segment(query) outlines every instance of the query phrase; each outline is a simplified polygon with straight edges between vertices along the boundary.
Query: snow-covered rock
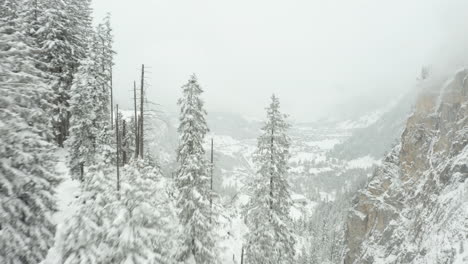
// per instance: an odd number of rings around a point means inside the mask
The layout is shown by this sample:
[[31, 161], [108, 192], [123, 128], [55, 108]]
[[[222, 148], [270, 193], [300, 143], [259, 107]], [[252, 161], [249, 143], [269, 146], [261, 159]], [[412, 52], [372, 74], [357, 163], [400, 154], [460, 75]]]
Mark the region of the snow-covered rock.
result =
[[422, 92], [417, 101], [414, 113], [408, 120], [400, 142], [377, 169], [365, 188], [356, 195], [353, 207], [350, 211], [347, 219], [345, 264], [362, 263], [468, 263], [467, 249], [468, 243], [468, 79], [468, 70], [461, 70], [449, 81], [426, 80]]

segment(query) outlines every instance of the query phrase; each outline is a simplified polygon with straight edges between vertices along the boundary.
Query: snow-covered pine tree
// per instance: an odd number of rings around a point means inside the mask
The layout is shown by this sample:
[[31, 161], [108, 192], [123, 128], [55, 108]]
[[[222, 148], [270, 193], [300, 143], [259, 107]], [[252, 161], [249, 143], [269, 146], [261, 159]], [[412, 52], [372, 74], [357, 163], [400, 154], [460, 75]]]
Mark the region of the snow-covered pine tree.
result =
[[117, 200], [115, 182], [114, 176], [115, 172], [112, 168], [108, 166], [105, 155], [96, 155], [97, 161], [89, 167], [87, 176], [82, 186], [82, 192], [78, 201], [79, 205], [78, 209], [67, 221], [57, 239], [58, 251], [60, 259], [57, 263], [72, 264], [84, 264], [111, 263], [106, 261], [108, 257], [109, 248], [106, 242], [107, 232], [115, 215], [110, 205], [112, 202]]
[[25, 21], [20, 9], [23, 1], [7, 0], [0, 0], [0, 133], [1, 137], [0, 144], [0, 207], [0, 263], [38, 263], [42, 261], [53, 243], [55, 229], [51, 216], [56, 209], [54, 194], [54, 189], [60, 181], [54, 170], [56, 163], [53, 153], [54, 147], [46, 139], [49, 132], [46, 117], [50, 109], [46, 99], [50, 95], [50, 91], [45, 83], [43, 73], [35, 67], [39, 64], [35, 59], [35, 55], [40, 51], [29, 45], [32, 41], [24, 31]]
[[[71, 120], [70, 137], [67, 144], [70, 146], [70, 164], [71, 174], [73, 178], [79, 178], [83, 181], [84, 168], [85, 164], [90, 165], [94, 159], [96, 152], [97, 144], [105, 144], [109, 145], [113, 142], [109, 136], [105, 137], [101, 134], [106, 134], [110, 126], [109, 121], [109, 102], [110, 98], [106, 79], [106, 75], [102, 68], [102, 59], [103, 55], [99, 39], [96, 35], [90, 49], [89, 58], [83, 61], [75, 76], [71, 91], [70, 112], [72, 116]], [[108, 142], [97, 142], [98, 137], [99, 139], [108, 138]]]
[[307, 219], [308, 230], [305, 231], [305, 236], [309, 237], [308, 244], [310, 254], [315, 263], [335, 263], [341, 259], [344, 251], [344, 238], [345, 234], [344, 225], [347, 216], [346, 214], [350, 202], [354, 192], [348, 192], [346, 189], [342, 190], [336, 193], [334, 202], [320, 201], [315, 208], [315, 212], [311, 218]]
[[32, 38], [36, 41], [36, 34], [40, 27], [40, 21], [44, 15], [45, 9], [44, 0], [22, 0], [22, 15], [24, 23], [24, 33]]
[[54, 92], [53, 97], [48, 99], [55, 105], [51, 120], [54, 126], [54, 135], [58, 144], [63, 147], [63, 142], [68, 135], [70, 114], [68, 110], [70, 96], [69, 94], [74, 74], [79, 66], [79, 62], [84, 59], [87, 52], [86, 50], [92, 32], [91, 21], [91, 12], [89, 0], [70, 0], [66, 1], [58, 0], [22, 0], [23, 11], [25, 19], [24, 30], [33, 40], [35, 45], [42, 50], [36, 57], [43, 65], [40, 69], [50, 75], [53, 82], [48, 83], [52, 86]]
[[[65, 11], [69, 19], [68, 20], [67, 28], [69, 29], [70, 37], [75, 49], [74, 53], [75, 61], [75, 65], [71, 65], [76, 71], [82, 59], [86, 58], [89, 45], [94, 35], [94, 30], [92, 24], [92, 17], [91, 0], [64, 0], [66, 5], [65, 7]], [[50, 1], [57, 1], [55, 0], [47, 0]]]
[[3, 8], [0, 8], [0, 19], [2, 19], [2, 22], [7, 21], [4, 19], [9, 18], [17, 18], [18, 16], [18, 12], [20, 4], [20, 0], [0, 0], [0, 6]]
[[71, 105], [70, 110], [72, 116], [71, 120], [70, 137], [67, 142], [70, 149], [70, 154], [69, 165], [71, 172], [72, 178], [77, 179], [84, 180], [84, 168], [85, 164], [89, 165], [93, 162], [96, 152], [97, 136], [100, 131], [98, 126], [101, 121], [99, 118], [95, 108], [100, 104], [96, 99], [96, 94], [101, 94], [101, 89], [99, 89], [99, 81], [94, 78], [96, 67], [95, 62], [91, 60], [85, 60], [80, 67], [75, 77], [74, 83], [71, 89], [72, 96], [70, 102]]
[[246, 236], [246, 263], [263, 263], [267, 264], [286, 263], [295, 263], [295, 238], [291, 228], [291, 221], [289, 217], [289, 213], [292, 202], [291, 201], [287, 176], [290, 141], [287, 132], [289, 125], [285, 120], [286, 116], [279, 111], [280, 104], [278, 98], [273, 95], [267, 111], [267, 120], [262, 128], [263, 134], [258, 138], [257, 149], [255, 155], [255, 160], [258, 165], [258, 170], [251, 184], [251, 198], [245, 209], [245, 218], [249, 231]]
[[113, 49], [113, 40], [112, 29], [110, 21], [110, 14], [107, 14], [103, 20], [98, 26], [96, 30], [97, 35], [99, 40], [99, 45], [102, 51], [100, 57], [102, 70], [107, 91], [109, 89], [109, 105], [111, 109], [110, 120], [113, 120], [113, 103], [112, 78], [112, 72], [114, 63], [113, 56], [116, 53]]
[[180, 143], [177, 152], [177, 160], [180, 164], [175, 181], [176, 186], [178, 193], [177, 205], [179, 210], [179, 216], [180, 222], [183, 227], [182, 237], [183, 243], [181, 246], [178, 258], [182, 262], [194, 261], [198, 264], [217, 263], [217, 256], [214, 243], [214, 238], [212, 226], [209, 222], [210, 216], [210, 198], [211, 194], [209, 172], [209, 165], [206, 159], [203, 144], [205, 135], [209, 131], [207, 125], [205, 118], [206, 112], [204, 109], [204, 104], [200, 96], [203, 91], [199, 84], [195, 75], [192, 75], [187, 84], [182, 87], [183, 95], [178, 101], [181, 110], [179, 119], [180, 123], [178, 128]]
[[171, 193], [166, 189], [168, 185], [158, 169], [150, 165], [145, 161], [141, 159], [137, 159], [124, 166], [122, 172], [121, 183], [120, 200], [116, 200], [111, 204], [112, 209], [115, 213], [115, 218], [111, 223], [106, 239], [109, 246], [108, 263], [123, 264], [172, 263], [171, 249], [175, 247], [175, 237], [171, 231], [176, 229], [176, 215], [173, 204], [167, 193]]
[[[51, 120], [54, 127], [54, 136], [59, 146], [63, 146], [63, 142], [68, 134], [68, 123], [69, 115], [68, 108], [69, 92], [73, 75], [75, 70], [73, 67], [78, 59], [74, 54], [76, 46], [73, 41], [73, 37], [70, 33], [68, 14], [64, 11], [66, 5], [63, 1], [49, 0], [39, 0], [41, 9], [41, 14], [38, 18], [36, 12], [30, 14], [31, 18], [37, 20], [38, 26], [34, 34], [37, 45], [42, 49], [40, 60], [47, 64], [43, 70], [55, 78], [55, 81], [51, 85], [55, 95], [49, 99], [54, 105], [54, 109]], [[32, 5], [36, 5], [37, 0], [26, 0], [32, 3]]]
[[98, 25], [91, 41], [90, 57], [94, 60], [97, 65], [97, 69], [96, 76], [100, 83], [102, 94], [98, 101], [101, 103], [100, 110], [102, 114], [102, 119], [107, 125], [105, 126], [109, 128], [111, 127], [110, 123], [115, 121], [109, 119], [110, 114], [111, 90], [110, 90], [112, 79], [113, 57], [115, 53], [112, 48], [113, 39], [112, 32], [110, 25], [110, 17], [109, 15], [104, 19], [104, 23]]

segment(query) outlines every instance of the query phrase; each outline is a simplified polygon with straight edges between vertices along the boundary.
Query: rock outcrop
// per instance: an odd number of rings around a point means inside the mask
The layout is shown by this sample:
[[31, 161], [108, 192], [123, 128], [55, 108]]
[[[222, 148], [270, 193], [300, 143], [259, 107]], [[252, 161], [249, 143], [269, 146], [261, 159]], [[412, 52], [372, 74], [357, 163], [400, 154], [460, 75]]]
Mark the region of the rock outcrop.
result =
[[468, 70], [462, 70], [457, 72], [451, 80], [445, 82], [430, 80], [425, 81], [421, 93], [416, 102], [414, 112], [409, 118], [399, 144], [391, 151], [369, 181], [366, 187], [356, 195], [346, 223], [346, 253], [344, 257], [344, 264], [363, 263], [468, 263], [468, 86]]

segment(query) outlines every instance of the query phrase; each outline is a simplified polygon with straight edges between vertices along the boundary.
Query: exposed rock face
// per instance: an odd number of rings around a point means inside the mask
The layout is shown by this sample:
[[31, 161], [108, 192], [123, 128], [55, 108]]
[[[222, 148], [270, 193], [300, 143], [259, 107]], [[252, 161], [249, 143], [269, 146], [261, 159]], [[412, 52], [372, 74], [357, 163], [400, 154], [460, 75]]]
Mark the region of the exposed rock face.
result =
[[416, 103], [414, 113], [408, 120], [399, 145], [394, 148], [374, 174], [365, 189], [359, 192], [355, 198], [353, 207], [348, 216], [346, 227], [346, 244], [347, 250], [344, 260], [345, 264], [360, 263], [468, 263], [468, 95], [468, 70], [461, 70], [455, 74], [454, 78], [446, 82], [427, 81], [423, 90]]

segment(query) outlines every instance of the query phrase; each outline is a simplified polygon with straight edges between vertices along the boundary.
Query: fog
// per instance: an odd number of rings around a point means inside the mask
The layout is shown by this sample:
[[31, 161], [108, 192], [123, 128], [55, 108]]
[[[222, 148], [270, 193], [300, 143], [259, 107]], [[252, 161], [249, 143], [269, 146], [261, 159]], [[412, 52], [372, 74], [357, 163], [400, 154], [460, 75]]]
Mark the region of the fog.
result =
[[190, 74], [196, 73], [205, 91], [204, 96], [208, 112], [215, 111], [235, 112], [250, 117], [261, 117], [269, 97], [273, 92], [280, 97], [284, 109], [294, 120], [311, 121], [320, 118], [334, 118], [367, 111], [389, 103], [414, 87], [421, 67], [427, 65], [436, 68], [455, 68], [467, 61], [461, 48], [467, 48], [468, 23], [466, 17], [468, 1], [452, 0], [377, 1], [373, 0], [337, 1], [310, 0], [292, 1], [252, 1], [244, 0], [232, 1], [206, 0], [200, 1], [94, 0], [95, 17], [103, 17], [106, 12], [111, 12], [115, 38], [116, 62], [114, 70], [114, 85], [116, 101], [123, 107], [131, 108], [132, 82], [139, 79], [139, 68], [142, 63], [148, 66], [149, 99], [159, 104], [162, 111], [175, 111], [181, 85], [186, 82]]

